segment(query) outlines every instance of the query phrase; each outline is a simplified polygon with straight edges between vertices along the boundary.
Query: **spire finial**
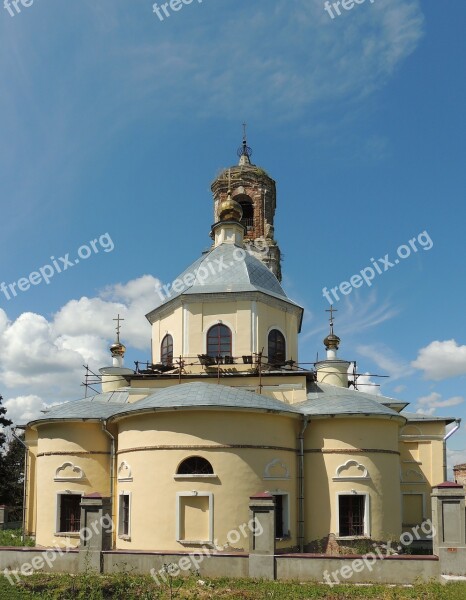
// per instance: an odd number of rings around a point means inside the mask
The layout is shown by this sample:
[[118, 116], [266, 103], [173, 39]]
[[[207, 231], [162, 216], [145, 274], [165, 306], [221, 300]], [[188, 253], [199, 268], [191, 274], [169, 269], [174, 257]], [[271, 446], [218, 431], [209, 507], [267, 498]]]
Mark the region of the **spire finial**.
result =
[[247, 144], [247, 125], [244, 121], [243, 126], [243, 139], [242, 146], [239, 148], [237, 153], [240, 158], [239, 163], [240, 166], [248, 164], [251, 164], [250, 158], [252, 154], [252, 150]]
[[121, 327], [120, 322], [125, 320], [125, 319], [120, 317], [120, 315], [118, 314], [116, 319], [112, 319], [117, 322], [116, 329], [116, 339], [117, 343], [120, 343], [120, 333]]
[[330, 351], [332, 359], [336, 357], [336, 350], [338, 350], [340, 342], [340, 338], [334, 334], [334, 312], [338, 312], [338, 310], [333, 308], [332, 304], [330, 308], [325, 311], [330, 313], [329, 323], [330, 325], [330, 332], [328, 336], [324, 340], [324, 344], [328, 352]]

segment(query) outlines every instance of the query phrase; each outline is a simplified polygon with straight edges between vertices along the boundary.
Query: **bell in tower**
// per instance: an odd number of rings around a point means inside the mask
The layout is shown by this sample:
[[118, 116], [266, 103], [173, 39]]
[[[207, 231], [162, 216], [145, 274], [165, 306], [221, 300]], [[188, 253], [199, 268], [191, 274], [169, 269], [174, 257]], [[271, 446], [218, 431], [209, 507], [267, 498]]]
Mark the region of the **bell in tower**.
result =
[[281, 254], [280, 249], [274, 237], [274, 218], [276, 206], [276, 188], [275, 181], [261, 168], [251, 162], [252, 149], [247, 145], [246, 133], [244, 129], [243, 142], [238, 151], [239, 160], [238, 164], [222, 171], [212, 184], [211, 188], [213, 193], [214, 203], [214, 222], [219, 222], [219, 209], [222, 203], [227, 197], [231, 185], [231, 197], [242, 206], [243, 215], [240, 222], [245, 228], [244, 242], [245, 248], [265, 264], [281, 282]]

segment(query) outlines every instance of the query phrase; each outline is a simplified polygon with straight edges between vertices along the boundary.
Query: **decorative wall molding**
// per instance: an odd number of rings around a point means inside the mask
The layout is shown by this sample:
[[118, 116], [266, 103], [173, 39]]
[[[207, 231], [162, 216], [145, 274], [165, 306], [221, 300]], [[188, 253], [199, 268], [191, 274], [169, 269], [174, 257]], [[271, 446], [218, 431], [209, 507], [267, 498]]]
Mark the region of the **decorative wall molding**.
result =
[[414, 484], [425, 484], [426, 480], [423, 474], [420, 470], [411, 468], [401, 472], [401, 482], [407, 484], [405, 483]]
[[83, 480], [85, 477], [84, 471], [78, 466], [70, 462], [66, 462], [56, 469], [54, 481], [60, 482], [71, 481]]
[[[367, 468], [362, 464], [355, 460], [350, 459], [337, 467], [335, 476], [333, 477], [333, 481], [363, 481], [371, 479], [368, 472]], [[351, 475], [348, 473], [352, 468], [354, 472], [354, 470], [355, 467], [358, 473]]]
[[290, 478], [289, 470], [286, 464], [282, 462], [279, 458], [275, 458], [265, 466], [263, 477], [264, 480], [289, 480]]
[[126, 461], [122, 461], [119, 466], [118, 469], [117, 477], [119, 482], [129, 482], [133, 481], [132, 472], [132, 470], [130, 466]]

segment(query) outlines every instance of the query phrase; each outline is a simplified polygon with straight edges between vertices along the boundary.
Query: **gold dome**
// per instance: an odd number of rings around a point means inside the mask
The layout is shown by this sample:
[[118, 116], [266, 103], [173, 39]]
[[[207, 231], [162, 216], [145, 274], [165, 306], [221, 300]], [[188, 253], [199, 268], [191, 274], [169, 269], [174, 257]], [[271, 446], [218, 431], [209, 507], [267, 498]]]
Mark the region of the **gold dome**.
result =
[[119, 357], [117, 356], [123, 357], [126, 351], [126, 347], [121, 343], [120, 342], [116, 342], [110, 346], [110, 350], [113, 357]]
[[341, 341], [339, 337], [335, 335], [332, 330], [332, 332], [324, 339], [324, 344], [327, 350], [333, 349], [334, 350], [338, 350], [340, 342]]
[[228, 198], [221, 202], [219, 209], [219, 221], [240, 221], [243, 215], [243, 211], [241, 205], [235, 200], [231, 197], [231, 193], [228, 191]]

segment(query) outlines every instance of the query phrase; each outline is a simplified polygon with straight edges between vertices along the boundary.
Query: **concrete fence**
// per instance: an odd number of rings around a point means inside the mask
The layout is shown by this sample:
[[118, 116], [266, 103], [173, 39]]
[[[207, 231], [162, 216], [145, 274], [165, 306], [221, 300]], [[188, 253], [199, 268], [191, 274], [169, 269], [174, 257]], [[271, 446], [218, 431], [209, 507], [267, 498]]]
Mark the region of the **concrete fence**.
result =
[[199, 550], [199, 552], [126, 551], [110, 549], [111, 539], [110, 501], [95, 494], [83, 498], [81, 505], [81, 544], [78, 550], [65, 551], [56, 549], [18, 548], [0, 549], [0, 573], [4, 573], [14, 584], [16, 573], [28, 575], [35, 571], [77, 573], [90, 570], [107, 574], [125, 571], [133, 573], [150, 574], [158, 581], [166, 576], [163, 566], [172, 565], [172, 575], [195, 569], [202, 577], [220, 577], [310, 581], [326, 582], [332, 585], [339, 583], [377, 583], [412, 584], [418, 581], [440, 580], [444, 576], [466, 576], [466, 545], [465, 492], [461, 485], [445, 483], [433, 488], [432, 499], [433, 511], [432, 520], [434, 535], [433, 542], [434, 556], [386, 556], [375, 552], [360, 556], [332, 556], [309, 554], [277, 554], [275, 544], [275, 502], [273, 497], [266, 493], [251, 497], [249, 505], [250, 517], [261, 525], [250, 532], [249, 553], [209, 552]]

